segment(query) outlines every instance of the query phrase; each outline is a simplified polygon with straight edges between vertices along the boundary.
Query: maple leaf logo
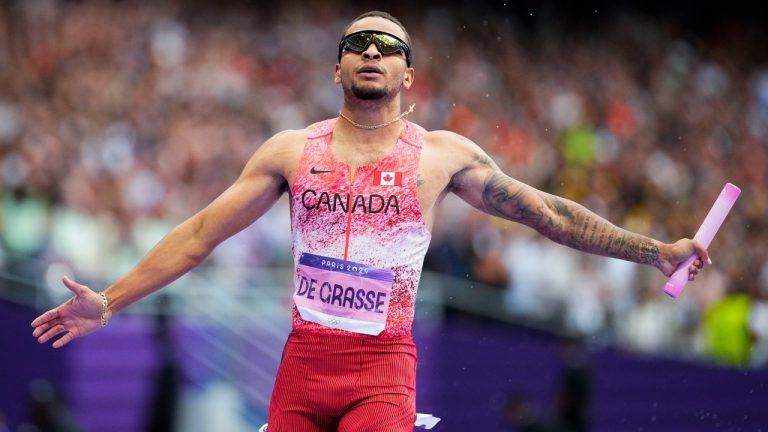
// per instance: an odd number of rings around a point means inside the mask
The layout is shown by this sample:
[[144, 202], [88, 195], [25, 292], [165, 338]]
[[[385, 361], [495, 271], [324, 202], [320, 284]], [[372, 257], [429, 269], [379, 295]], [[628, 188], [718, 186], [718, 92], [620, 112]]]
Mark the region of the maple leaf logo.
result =
[[402, 172], [375, 171], [374, 176], [374, 184], [384, 186], [402, 186]]

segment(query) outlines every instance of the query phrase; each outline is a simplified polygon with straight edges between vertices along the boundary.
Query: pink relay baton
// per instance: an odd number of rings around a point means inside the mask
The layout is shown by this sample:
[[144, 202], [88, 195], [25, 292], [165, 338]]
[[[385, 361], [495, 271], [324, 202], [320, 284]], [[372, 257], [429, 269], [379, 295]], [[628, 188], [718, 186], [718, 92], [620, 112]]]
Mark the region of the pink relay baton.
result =
[[[695, 235], [694, 240], [698, 241], [706, 248], [708, 248], [712, 240], [739, 196], [741, 191], [738, 187], [730, 183], [726, 184]], [[689, 275], [688, 268], [698, 257], [694, 255], [678, 266], [678, 267], [670, 277], [664, 288], [665, 293], [674, 298], [679, 296], [688, 280]]]

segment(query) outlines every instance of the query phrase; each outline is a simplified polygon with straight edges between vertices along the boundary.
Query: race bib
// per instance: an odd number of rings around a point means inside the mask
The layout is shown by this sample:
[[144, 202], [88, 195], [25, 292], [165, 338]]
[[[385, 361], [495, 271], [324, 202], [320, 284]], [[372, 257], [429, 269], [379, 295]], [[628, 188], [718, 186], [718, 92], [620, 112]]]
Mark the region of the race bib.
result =
[[304, 253], [300, 257], [296, 270], [296, 290], [293, 297], [302, 319], [334, 328], [370, 335], [377, 335], [384, 331], [392, 288], [393, 278], [391, 271], [348, 261]]

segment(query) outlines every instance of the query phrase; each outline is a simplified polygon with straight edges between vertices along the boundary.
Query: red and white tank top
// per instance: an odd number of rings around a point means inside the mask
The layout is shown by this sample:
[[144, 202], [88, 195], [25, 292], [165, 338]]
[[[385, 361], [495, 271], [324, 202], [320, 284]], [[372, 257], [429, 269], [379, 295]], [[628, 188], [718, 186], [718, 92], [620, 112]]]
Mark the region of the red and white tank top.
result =
[[357, 333], [387, 337], [398, 337], [411, 333], [417, 289], [424, 259], [432, 235], [423, 220], [417, 193], [417, 174], [425, 129], [404, 119], [398, 140], [390, 154], [378, 162], [354, 169], [334, 157], [330, 145], [336, 118], [310, 125], [310, 132], [298, 164], [291, 190], [292, 249], [296, 266], [293, 317], [293, 331], [333, 334]]

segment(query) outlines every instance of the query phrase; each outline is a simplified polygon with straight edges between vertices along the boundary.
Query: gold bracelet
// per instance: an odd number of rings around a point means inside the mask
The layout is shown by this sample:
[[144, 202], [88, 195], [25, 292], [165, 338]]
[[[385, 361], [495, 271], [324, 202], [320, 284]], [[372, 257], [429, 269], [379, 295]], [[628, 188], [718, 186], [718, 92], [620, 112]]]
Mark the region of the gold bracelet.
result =
[[108, 300], [105, 293], [103, 292], [98, 293], [101, 297], [102, 303], [101, 322], [101, 326], [103, 327], [107, 325], [108, 321], [107, 313], [108, 309]]

